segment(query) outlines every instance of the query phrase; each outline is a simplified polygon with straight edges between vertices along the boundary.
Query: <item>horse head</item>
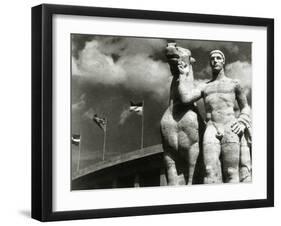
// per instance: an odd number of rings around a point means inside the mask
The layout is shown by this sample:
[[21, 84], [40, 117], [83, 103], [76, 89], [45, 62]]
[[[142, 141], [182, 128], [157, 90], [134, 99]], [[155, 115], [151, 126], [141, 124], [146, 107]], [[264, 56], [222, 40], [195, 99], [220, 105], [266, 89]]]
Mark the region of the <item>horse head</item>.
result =
[[193, 78], [193, 74], [192, 65], [195, 61], [195, 60], [191, 55], [191, 51], [188, 49], [182, 47], [178, 47], [176, 43], [168, 43], [166, 49], [166, 55], [171, 72], [173, 76], [177, 77], [181, 74], [185, 72], [186, 76], [192, 76], [192, 80]]

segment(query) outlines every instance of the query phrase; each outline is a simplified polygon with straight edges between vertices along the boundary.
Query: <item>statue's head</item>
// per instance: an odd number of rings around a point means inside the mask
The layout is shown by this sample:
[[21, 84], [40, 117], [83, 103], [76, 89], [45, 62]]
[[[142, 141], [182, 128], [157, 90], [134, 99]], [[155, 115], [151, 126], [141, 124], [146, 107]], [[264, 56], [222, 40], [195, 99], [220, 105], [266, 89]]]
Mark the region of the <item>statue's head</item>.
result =
[[189, 67], [191, 64], [195, 62], [195, 60], [192, 56], [191, 58], [191, 51], [188, 49], [183, 48], [176, 45], [178, 44], [175, 43], [168, 43], [166, 49], [166, 56], [168, 60], [168, 62], [170, 66], [171, 71], [173, 75], [178, 74], [179, 74], [179, 66], [181, 66], [185, 68]]
[[209, 57], [210, 61], [210, 65], [212, 69], [212, 71], [216, 73], [220, 72], [223, 68], [225, 63], [225, 57], [222, 51], [218, 50], [214, 50], [210, 52]]

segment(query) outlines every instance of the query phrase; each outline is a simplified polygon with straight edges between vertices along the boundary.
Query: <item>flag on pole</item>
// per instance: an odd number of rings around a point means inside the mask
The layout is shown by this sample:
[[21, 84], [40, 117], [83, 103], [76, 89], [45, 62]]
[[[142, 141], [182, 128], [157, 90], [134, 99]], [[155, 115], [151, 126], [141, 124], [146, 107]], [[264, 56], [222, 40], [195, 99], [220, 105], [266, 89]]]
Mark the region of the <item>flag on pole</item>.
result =
[[107, 123], [106, 118], [102, 118], [97, 116], [97, 114], [95, 114], [92, 119], [104, 132], [106, 129], [106, 125]]
[[144, 99], [143, 101], [138, 103], [133, 103], [135, 102], [131, 101], [130, 102], [129, 112], [134, 112], [141, 116], [141, 149], [143, 149], [143, 145], [144, 129], [144, 116], [143, 112], [144, 108]]
[[131, 101], [130, 102], [130, 109], [129, 107], [130, 112], [135, 112], [140, 115], [144, 114], [143, 113], [143, 102], [135, 103]]
[[72, 135], [71, 142], [72, 140], [72, 144], [77, 145], [79, 145], [80, 144], [81, 136], [77, 134], [73, 134], [75, 135]]
[[103, 132], [104, 137], [103, 142], [103, 146], [102, 159], [104, 162], [105, 156], [106, 140], [106, 130], [107, 122], [106, 118], [102, 118], [100, 117], [96, 114], [95, 114], [92, 119], [103, 131], [104, 133]]

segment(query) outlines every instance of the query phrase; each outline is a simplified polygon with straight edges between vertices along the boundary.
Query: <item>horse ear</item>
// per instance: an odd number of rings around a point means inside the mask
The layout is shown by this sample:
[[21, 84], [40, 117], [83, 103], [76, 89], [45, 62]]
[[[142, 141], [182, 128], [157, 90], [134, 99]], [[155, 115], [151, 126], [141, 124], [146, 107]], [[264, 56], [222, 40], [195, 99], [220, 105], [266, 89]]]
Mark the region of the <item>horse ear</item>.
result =
[[196, 62], [196, 60], [192, 57], [190, 57], [190, 63], [192, 64]]

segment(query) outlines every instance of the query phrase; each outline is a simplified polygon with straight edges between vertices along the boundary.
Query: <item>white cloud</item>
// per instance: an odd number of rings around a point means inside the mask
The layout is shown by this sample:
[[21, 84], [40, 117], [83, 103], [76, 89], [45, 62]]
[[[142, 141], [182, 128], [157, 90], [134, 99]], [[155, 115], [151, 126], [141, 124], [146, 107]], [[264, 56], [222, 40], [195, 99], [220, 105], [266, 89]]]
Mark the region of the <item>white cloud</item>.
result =
[[[109, 39], [102, 39], [100, 40], [92, 40], [91, 42], [87, 42], [84, 49], [79, 54], [78, 59], [72, 58], [72, 72], [74, 76], [79, 76], [86, 81], [96, 84], [115, 85], [121, 85], [130, 90], [143, 92], [151, 94], [155, 99], [161, 101], [168, 98], [168, 94], [170, 83], [170, 71], [167, 64], [159, 60], [155, 60], [149, 57], [155, 49], [164, 49], [164, 40], [144, 40], [126, 39], [122, 42], [117, 44], [111, 42], [105, 47], [105, 43]], [[117, 54], [120, 58], [115, 62], [112, 58], [111, 54]]]
[[[252, 66], [250, 63], [246, 62], [237, 61], [226, 65], [225, 68], [225, 73], [227, 77], [240, 80], [241, 84], [243, 88], [251, 88], [252, 84]], [[211, 74], [212, 74], [210, 66], [206, 66], [206, 67], [196, 74], [195, 75], [196, 77], [203, 78], [211, 78]]]
[[120, 123], [121, 125], [124, 124], [124, 123], [126, 120], [131, 114], [130, 110], [128, 109], [124, 109], [120, 115], [119, 125]]
[[[119, 38], [113, 37], [97, 37], [94, 40], [86, 42], [84, 49], [79, 54], [78, 59], [72, 58], [72, 72], [74, 76], [79, 76], [83, 81], [95, 84], [102, 84], [112, 86], [120, 85], [129, 90], [152, 95], [153, 98], [161, 102], [168, 100], [171, 78], [168, 64], [160, 60], [156, 60], [151, 57], [158, 54], [165, 49], [166, 41], [158, 39]], [[248, 90], [251, 86], [251, 74], [252, 72], [251, 65], [247, 62], [236, 61], [225, 66], [227, 76], [240, 80], [243, 86]], [[214, 42], [207, 42], [192, 40], [186, 40], [182, 41], [178, 41], [178, 45], [188, 48], [189, 43], [194, 48], [202, 48], [205, 50], [212, 49], [215, 47], [223, 47], [234, 53], [238, 53], [239, 49], [234, 43]], [[211, 77], [211, 68], [207, 66], [196, 74], [195, 78], [207, 79]], [[116, 56], [115, 60], [112, 55]]]
[[95, 83], [99, 83], [111, 85], [116, 84], [122, 83], [125, 79], [125, 73], [122, 68], [115, 64], [110, 56], [105, 55], [98, 50], [98, 41], [94, 40], [90, 42], [87, 42], [85, 48], [81, 51], [77, 60], [72, 57], [72, 67], [73, 75], [76, 75], [75, 72], [79, 75], [83, 77], [87, 80]]
[[94, 115], [94, 110], [91, 108], [90, 108], [83, 114], [83, 118], [86, 119], [92, 120], [92, 119]]
[[235, 79], [239, 79], [241, 83], [242, 86], [246, 89], [250, 89], [252, 85], [252, 66], [250, 63], [246, 62], [237, 61], [230, 64], [227, 64], [225, 68], [225, 72], [228, 77]]
[[80, 97], [78, 102], [77, 102], [73, 104], [72, 105], [72, 110], [73, 112], [78, 111], [79, 111], [84, 108], [86, 103], [85, 100], [86, 95], [83, 93]]

